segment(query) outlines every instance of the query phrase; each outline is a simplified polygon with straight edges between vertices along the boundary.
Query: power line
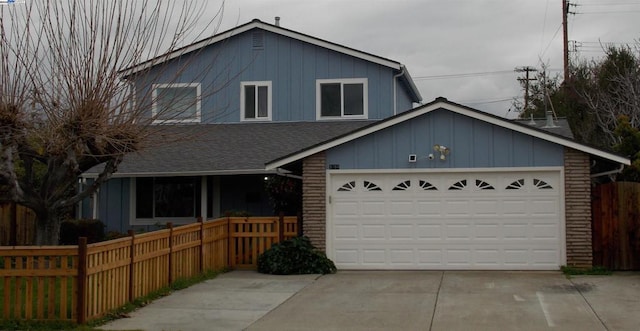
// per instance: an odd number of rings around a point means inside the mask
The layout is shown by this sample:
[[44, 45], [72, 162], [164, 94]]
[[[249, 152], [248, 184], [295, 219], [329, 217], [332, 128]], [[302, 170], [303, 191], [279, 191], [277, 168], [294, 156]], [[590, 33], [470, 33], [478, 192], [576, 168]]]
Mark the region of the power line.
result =
[[426, 80], [447, 79], [464, 78], [469, 77], [494, 75], [507, 74], [507, 73], [512, 74], [514, 70], [500, 70], [498, 71], [477, 72], [467, 73], [449, 74], [439, 75], [419, 76], [413, 77], [413, 80]]
[[485, 99], [466, 101], [461, 101], [460, 103], [472, 105], [484, 104], [499, 103], [505, 102], [508, 101], [513, 101], [518, 96], [514, 96], [514, 97], [495, 99]]
[[[551, 0], [547, 0], [545, 6], [545, 11], [543, 23], [543, 27], [541, 36], [540, 41], [540, 47], [539, 54], [541, 54], [543, 45], [544, 45], [544, 38], [546, 30], [547, 18], [549, 2]], [[548, 45], [545, 49], [545, 53], [547, 48], [548, 50]]]
[[575, 5], [578, 6], [597, 6], [601, 7], [616, 6], [627, 6], [640, 5], [640, 2], [635, 2], [607, 3], [590, 3], [586, 2], [588, 3], [580, 3]]
[[549, 43], [548, 44], [545, 49], [539, 57], [542, 58], [545, 54], [555, 39], [558, 34], [558, 33], [562, 27], [562, 24], [560, 24], [554, 33]]
[[576, 14], [584, 15], [597, 14], [619, 14], [636, 13], [640, 13], [640, 10], [622, 10], [618, 11], [598, 11], [580, 12], [573, 13]]

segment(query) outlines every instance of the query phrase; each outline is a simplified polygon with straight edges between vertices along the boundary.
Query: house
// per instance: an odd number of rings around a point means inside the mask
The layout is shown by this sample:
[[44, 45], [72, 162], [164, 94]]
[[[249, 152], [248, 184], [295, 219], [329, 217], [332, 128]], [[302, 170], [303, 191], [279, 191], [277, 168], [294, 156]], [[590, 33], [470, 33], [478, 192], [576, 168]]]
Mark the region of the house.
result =
[[[591, 266], [590, 162], [594, 161], [610, 165], [629, 164], [629, 159], [579, 143], [559, 132], [501, 118], [440, 98], [414, 108], [422, 99], [405, 67], [399, 63], [256, 20], [186, 48], [204, 61], [214, 55], [243, 70], [208, 100], [205, 95], [188, 117], [175, 116], [164, 120], [180, 123], [160, 127], [167, 135], [188, 132], [194, 137], [127, 157], [114, 177], [100, 190], [94, 214], [112, 229], [120, 230], [132, 227], [150, 227], [165, 220], [191, 222], [198, 216], [216, 217], [228, 210], [244, 210], [256, 214], [270, 214], [264, 189], [265, 176], [286, 177], [302, 181], [303, 232], [342, 269], [517, 269], [556, 270], [562, 265]], [[199, 96], [209, 77], [202, 77], [199, 83], [190, 78], [189, 83], [168, 85], [161, 82], [135, 81], [136, 89], [172, 89]], [[153, 70], [157, 63], [152, 61], [127, 70], [126, 75], [133, 78], [138, 71]]]
[[[422, 99], [405, 66], [398, 62], [329, 42], [257, 20], [248, 23], [183, 48], [162, 58], [162, 62], [153, 59], [121, 72], [135, 90], [139, 103], [148, 105], [150, 115], [156, 115], [166, 99], [181, 97], [195, 99], [177, 112], [167, 111], [157, 117], [159, 142], [163, 136], [186, 137], [168, 145], [159, 144], [140, 153], [127, 156], [112, 179], [102, 187], [96, 198], [83, 204], [83, 216], [97, 218], [106, 223], [109, 231], [151, 230], [170, 221], [176, 224], [191, 222], [198, 216], [218, 217], [229, 212], [256, 215], [274, 215], [265, 186], [265, 178], [284, 175], [299, 182], [300, 165], [283, 169], [265, 170], [266, 162], [340, 135], [411, 108]], [[85, 173], [85, 179], [91, 180], [98, 172]], [[189, 68], [180, 67], [181, 61], [189, 61]]]

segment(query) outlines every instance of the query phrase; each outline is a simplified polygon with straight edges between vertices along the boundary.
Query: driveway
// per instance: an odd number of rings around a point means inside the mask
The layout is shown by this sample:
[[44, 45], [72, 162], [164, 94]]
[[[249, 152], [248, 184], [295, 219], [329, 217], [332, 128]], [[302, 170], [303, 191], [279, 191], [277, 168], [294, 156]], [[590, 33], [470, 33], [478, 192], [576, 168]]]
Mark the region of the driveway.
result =
[[253, 324], [247, 329], [252, 331], [263, 330], [586, 330], [640, 330], [640, 273], [622, 273], [611, 276], [580, 276], [568, 280], [561, 272], [480, 272], [470, 271], [422, 272], [418, 271], [396, 272], [373, 271], [369, 272], [340, 272], [334, 275], [323, 276]]
[[640, 330], [640, 273], [617, 273], [612, 276], [578, 276], [567, 279], [561, 272], [421, 271], [341, 271], [334, 275], [278, 276], [264, 275], [253, 272], [232, 271], [217, 278], [175, 293], [133, 313], [131, 318], [118, 320], [104, 326], [106, 330], [264, 330], [563, 330]]

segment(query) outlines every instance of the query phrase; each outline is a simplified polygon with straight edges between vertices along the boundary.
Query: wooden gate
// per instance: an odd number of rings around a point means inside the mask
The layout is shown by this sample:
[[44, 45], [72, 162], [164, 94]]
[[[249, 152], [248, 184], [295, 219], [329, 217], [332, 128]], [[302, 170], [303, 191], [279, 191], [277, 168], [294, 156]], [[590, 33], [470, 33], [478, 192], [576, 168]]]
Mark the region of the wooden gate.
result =
[[8, 203], [0, 203], [0, 246], [32, 245], [35, 243], [36, 231], [36, 220], [35, 213], [30, 209], [21, 205], [7, 202]]
[[630, 182], [605, 183], [592, 189], [593, 237], [593, 265], [606, 267], [613, 270], [640, 270], [640, 183]]

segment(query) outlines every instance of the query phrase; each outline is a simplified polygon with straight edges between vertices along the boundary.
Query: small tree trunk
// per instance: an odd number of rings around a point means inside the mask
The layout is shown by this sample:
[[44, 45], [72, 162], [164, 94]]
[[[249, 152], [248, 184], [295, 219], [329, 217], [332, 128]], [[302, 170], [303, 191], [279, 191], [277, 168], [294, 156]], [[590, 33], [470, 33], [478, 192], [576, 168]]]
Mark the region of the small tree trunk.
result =
[[61, 225], [61, 218], [54, 214], [50, 214], [43, 216], [37, 214], [36, 242], [36, 245], [58, 245]]

